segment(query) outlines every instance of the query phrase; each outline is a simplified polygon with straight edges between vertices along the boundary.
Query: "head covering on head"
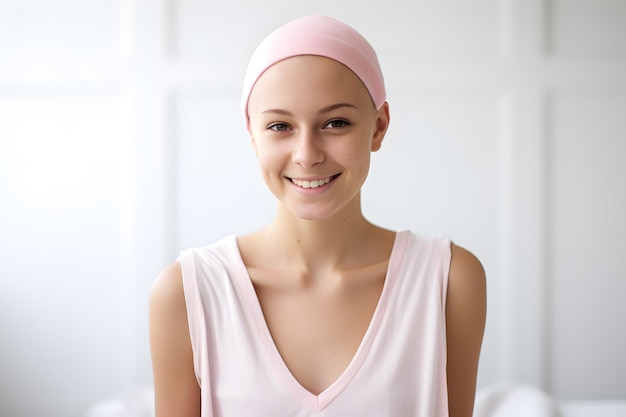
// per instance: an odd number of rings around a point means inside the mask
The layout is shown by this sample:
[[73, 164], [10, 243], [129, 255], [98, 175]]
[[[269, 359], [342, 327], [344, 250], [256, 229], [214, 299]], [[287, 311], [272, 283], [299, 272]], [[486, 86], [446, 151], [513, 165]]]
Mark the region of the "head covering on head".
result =
[[346, 24], [326, 16], [312, 15], [293, 20], [278, 28], [264, 39], [252, 55], [244, 80], [241, 106], [247, 127], [249, 127], [248, 108], [248, 101], [252, 90], [259, 77], [270, 67], [278, 62], [291, 57], [305, 55], [314, 55], [330, 58], [343, 64], [355, 73], [363, 83], [368, 91], [376, 108], [379, 109], [385, 102], [386, 94], [383, 76], [375, 51], [365, 38], [354, 29]]

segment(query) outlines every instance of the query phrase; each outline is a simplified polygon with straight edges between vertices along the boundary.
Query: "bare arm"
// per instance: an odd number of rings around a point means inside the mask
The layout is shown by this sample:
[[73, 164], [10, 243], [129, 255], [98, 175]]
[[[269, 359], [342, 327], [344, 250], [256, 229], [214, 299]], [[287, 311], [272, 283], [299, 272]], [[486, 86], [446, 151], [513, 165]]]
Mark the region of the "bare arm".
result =
[[200, 417], [200, 390], [194, 372], [192, 353], [182, 281], [182, 273], [179, 263], [174, 263], [159, 274], [150, 294], [150, 342], [154, 380], [155, 394], [156, 417]]
[[452, 245], [452, 256], [448, 286], [446, 307], [447, 345], [447, 369], [449, 417], [471, 417], [473, 412], [479, 356], [484, 332], [486, 312], [486, 289], [485, 274], [482, 266], [476, 257], [465, 249]]

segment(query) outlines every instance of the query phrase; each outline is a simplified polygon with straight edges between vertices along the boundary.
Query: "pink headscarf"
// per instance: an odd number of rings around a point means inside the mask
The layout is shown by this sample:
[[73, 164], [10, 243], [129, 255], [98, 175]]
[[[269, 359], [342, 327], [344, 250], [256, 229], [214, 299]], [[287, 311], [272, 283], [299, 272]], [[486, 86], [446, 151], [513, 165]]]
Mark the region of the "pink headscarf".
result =
[[385, 102], [386, 94], [383, 76], [375, 51], [365, 38], [354, 29], [346, 24], [326, 16], [311, 15], [288, 22], [274, 31], [263, 40], [252, 55], [244, 80], [241, 101], [241, 107], [246, 123], [246, 127], [250, 127], [247, 109], [250, 94], [257, 80], [269, 67], [278, 62], [291, 57], [305, 55], [313, 55], [326, 57], [342, 63], [356, 74], [366, 87], [376, 108], [379, 109]]

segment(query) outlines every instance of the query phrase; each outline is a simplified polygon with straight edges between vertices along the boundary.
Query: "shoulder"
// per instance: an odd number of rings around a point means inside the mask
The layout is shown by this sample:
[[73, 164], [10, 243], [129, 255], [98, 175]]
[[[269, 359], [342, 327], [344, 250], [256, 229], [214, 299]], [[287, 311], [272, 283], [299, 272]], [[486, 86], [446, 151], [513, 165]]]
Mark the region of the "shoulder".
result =
[[149, 300], [150, 332], [158, 335], [165, 329], [167, 329], [166, 333], [175, 329], [177, 332], [186, 328], [187, 318], [187, 310], [183, 284], [181, 267], [179, 263], [175, 262], [163, 269], [157, 277], [150, 291]]
[[182, 275], [182, 270], [179, 262], [174, 262], [162, 270], [157, 277], [150, 291], [150, 301], [151, 307], [161, 307], [165, 308], [170, 307], [184, 307], [184, 295]]
[[467, 250], [454, 244], [450, 244], [451, 255], [446, 302], [446, 314], [449, 330], [455, 329], [457, 324], [467, 330], [473, 329], [475, 333], [482, 335], [486, 312], [486, 278], [484, 268], [476, 256]]
[[158, 276], [150, 292], [150, 303], [149, 328], [155, 395], [155, 404], [157, 415], [180, 416], [200, 416], [200, 390], [195, 372], [192, 345], [187, 320], [187, 314], [182, 277], [181, 265], [177, 262], [165, 268]]
[[448, 289], [454, 292], [458, 290], [466, 293], [467, 297], [477, 297], [485, 293], [486, 281], [485, 272], [481, 263], [475, 255], [469, 251], [454, 244], [450, 244], [451, 257], [448, 284]]
[[151, 289], [149, 297], [149, 310], [151, 330], [161, 331], [159, 329], [170, 328], [185, 329], [187, 322], [187, 308], [184, 289], [182, 269], [179, 262], [175, 262], [162, 270], [158, 275]]
[[486, 314], [486, 283], [485, 272], [481, 263], [472, 253], [451, 243], [451, 257], [446, 304], [447, 368], [449, 406], [450, 416], [471, 416], [475, 393], [478, 364], [484, 330]]

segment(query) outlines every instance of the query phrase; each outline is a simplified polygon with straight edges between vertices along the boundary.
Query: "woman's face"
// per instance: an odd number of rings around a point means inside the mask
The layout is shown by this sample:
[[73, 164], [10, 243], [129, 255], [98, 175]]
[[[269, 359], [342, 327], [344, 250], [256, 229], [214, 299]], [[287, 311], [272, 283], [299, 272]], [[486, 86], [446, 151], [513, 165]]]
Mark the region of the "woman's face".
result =
[[298, 218], [309, 220], [321, 220], [329, 218], [355, 201], [367, 176], [370, 164], [370, 153], [379, 149], [389, 121], [387, 103], [377, 112], [367, 90], [357, 76], [345, 66], [331, 59], [315, 56], [300, 56], [290, 58], [273, 65], [259, 78], [251, 93], [248, 106], [251, 139], [258, 158], [264, 180], [271, 191], [288, 210]]

